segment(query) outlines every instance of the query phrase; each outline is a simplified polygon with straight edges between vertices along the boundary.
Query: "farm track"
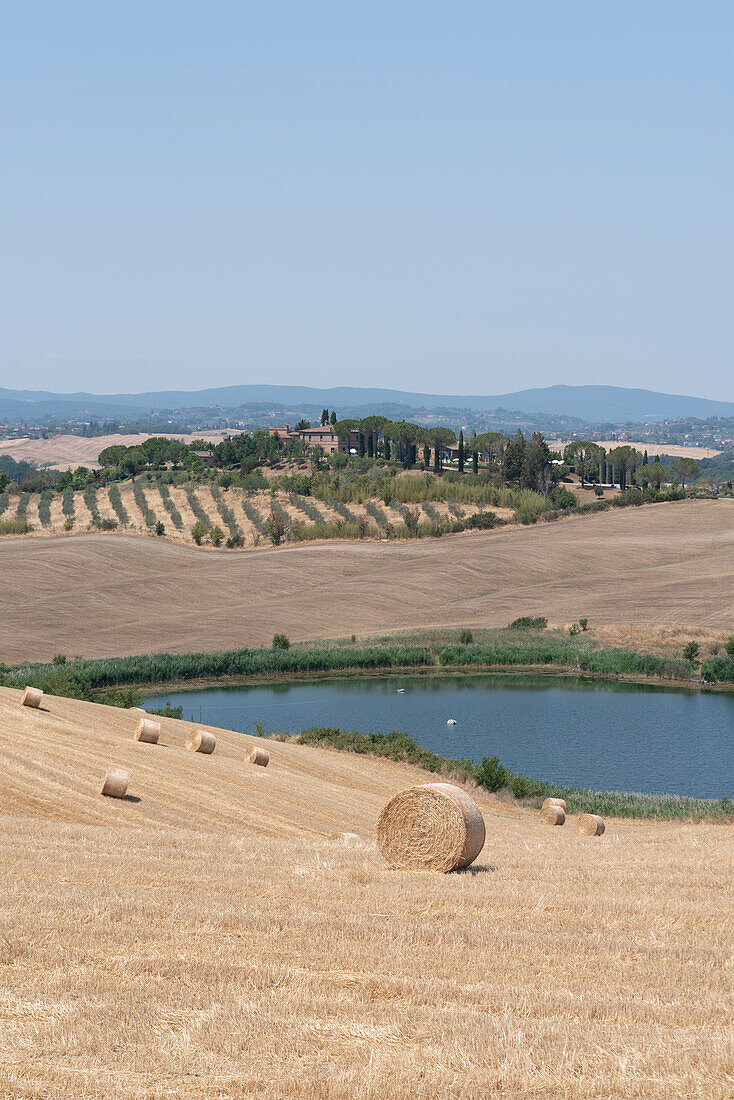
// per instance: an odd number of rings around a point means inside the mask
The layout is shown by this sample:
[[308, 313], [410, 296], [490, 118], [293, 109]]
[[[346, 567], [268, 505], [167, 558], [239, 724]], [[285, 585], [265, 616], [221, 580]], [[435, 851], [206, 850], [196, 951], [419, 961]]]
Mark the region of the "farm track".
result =
[[243, 553], [194, 549], [169, 542], [115, 534], [3, 540], [0, 544], [0, 621], [11, 626], [0, 633], [0, 661], [45, 660], [59, 652], [97, 656], [162, 651], [210, 650], [268, 643], [277, 631], [297, 640], [437, 627], [498, 627], [521, 615], [544, 615], [558, 623], [589, 617], [592, 626], [623, 624], [641, 627], [705, 628], [725, 634], [734, 633], [734, 501], [722, 500], [661, 504], [566, 519], [556, 523], [401, 542], [328, 542]]
[[[158, 746], [133, 741], [136, 713], [47, 695], [38, 711], [19, 706], [20, 692], [0, 688], [3, 880], [0, 947], [1, 1095], [16, 1100], [127, 1100], [168, 1096], [186, 1099], [268, 1097], [290, 1100], [411, 1100], [563, 1097], [567, 1100], [671, 1099], [723, 1100], [731, 1096], [732, 829], [728, 825], [609, 821], [603, 838], [579, 837], [572, 816], [563, 828], [543, 827], [535, 812], [474, 791], [486, 822], [486, 846], [469, 872], [447, 876], [390, 871], [375, 848], [375, 824], [381, 806], [395, 791], [433, 778], [413, 766], [269, 740], [269, 767], [247, 766], [243, 754], [254, 738], [218, 729], [212, 757], [184, 751], [190, 723], [164, 719]], [[110, 763], [131, 772], [128, 800], [103, 799], [97, 790]], [[345, 831], [359, 837], [350, 847], [337, 837]]]

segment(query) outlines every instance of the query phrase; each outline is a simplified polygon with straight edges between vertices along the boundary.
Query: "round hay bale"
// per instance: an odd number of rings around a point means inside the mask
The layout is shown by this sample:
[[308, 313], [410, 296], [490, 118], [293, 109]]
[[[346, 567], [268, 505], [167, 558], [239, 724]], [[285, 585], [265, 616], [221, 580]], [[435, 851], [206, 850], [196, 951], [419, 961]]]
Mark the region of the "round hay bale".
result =
[[265, 749], [256, 745], [250, 747], [246, 755], [246, 760], [249, 762], [263, 767], [267, 767], [270, 759], [269, 752]]
[[593, 836], [601, 836], [605, 830], [605, 825], [603, 820], [600, 816], [593, 814], [586, 813], [580, 815], [577, 822], [577, 832], [582, 835]]
[[130, 774], [123, 769], [116, 767], [110, 767], [108, 770], [102, 785], [100, 793], [108, 797], [121, 798], [125, 797], [130, 779]]
[[199, 730], [195, 730], [190, 732], [186, 740], [185, 746], [187, 750], [207, 754], [213, 753], [216, 745], [216, 741], [214, 735], [207, 731]]
[[482, 850], [485, 838], [485, 825], [479, 808], [462, 789], [447, 783], [434, 783], [407, 788], [388, 801], [379, 815], [377, 826], [377, 843], [386, 862], [393, 868], [446, 872], [468, 867]]
[[22, 705], [32, 708], [39, 708], [44, 693], [39, 689], [30, 686], [26, 686], [23, 693], [21, 701]]
[[137, 741], [153, 744], [157, 743], [159, 738], [161, 727], [160, 723], [148, 718], [141, 718], [137, 725], [134, 736]]
[[542, 823], [549, 825], [563, 825], [565, 822], [565, 813], [561, 806], [554, 803], [547, 804], [549, 805], [544, 805], [540, 812], [540, 819]]
[[548, 798], [543, 801], [542, 808], [545, 808], [546, 806], [554, 804], [560, 806], [565, 815], [568, 812], [566, 803], [564, 799], [558, 798]]

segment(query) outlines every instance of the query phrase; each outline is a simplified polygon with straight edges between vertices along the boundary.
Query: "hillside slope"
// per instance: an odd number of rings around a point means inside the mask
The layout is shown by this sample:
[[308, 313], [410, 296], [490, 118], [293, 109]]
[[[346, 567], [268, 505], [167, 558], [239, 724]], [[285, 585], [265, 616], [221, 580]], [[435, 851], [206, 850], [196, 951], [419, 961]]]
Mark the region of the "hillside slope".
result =
[[[431, 777], [403, 765], [272, 742], [266, 770], [243, 763], [244, 736], [217, 730], [217, 751], [209, 758], [182, 750], [187, 724], [165, 719], [159, 746], [133, 742], [136, 714], [51, 696], [39, 712], [19, 706], [20, 693], [0, 688], [0, 754], [3, 879], [0, 948], [0, 1096], [62, 1100], [293, 1098], [372, 1100], [379, 1098], [589, 1097], [722, 1098], [731, 1095], [731, 829], [726, 826], [609, 822], [604, 838], [579, 838], [570, 822], [562, 829], [541, 827], [536, 815], [479, 795], [488, 841], [471, 872], [448, 876], [391, 872], [372, 841], [378, 809], [397, 788]], [[129, 801], [101, 799], [96, 786], [111, 762], [132, 772]], [[354, 848], [328, 836], [344, 829], [361, 834]]]
[[13, 628], [0, 633], [0, 661], [49, 660], [56, 654], [102, 656], [161, 651], [186, 652], [266, 644], [281, 630], [294, 641], [426, 628], [504, 626], [519, 615], [545, 615], [557, 623], [588, 617], [593, 625], [619, 623], [717, 629], [725, 636], [734, 630], [734, 500], [686, 501], [569, 518], [561, 522], [405, 542], [335, 543], [264, 550], [241, 555], [113, 534], [0, 540], [0, 617]]

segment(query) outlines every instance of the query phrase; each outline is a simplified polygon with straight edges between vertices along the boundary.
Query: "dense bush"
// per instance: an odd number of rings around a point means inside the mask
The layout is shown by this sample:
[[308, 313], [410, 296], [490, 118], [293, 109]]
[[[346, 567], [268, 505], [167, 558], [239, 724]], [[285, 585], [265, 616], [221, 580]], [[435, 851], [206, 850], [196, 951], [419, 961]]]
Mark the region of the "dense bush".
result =
[[547, 617], [541, 617], [523, 616], [516, 619], [508, 625], [508, 629], [513, 630], [546, 630], [548, 623]]

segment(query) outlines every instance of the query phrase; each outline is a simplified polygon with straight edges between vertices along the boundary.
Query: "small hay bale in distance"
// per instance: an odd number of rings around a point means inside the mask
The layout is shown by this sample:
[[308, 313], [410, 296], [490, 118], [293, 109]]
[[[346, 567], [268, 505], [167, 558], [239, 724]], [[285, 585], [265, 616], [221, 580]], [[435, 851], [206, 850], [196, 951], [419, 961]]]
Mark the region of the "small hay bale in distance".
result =
[[107, 772], [100, 791], [101, 794], [109, 797], [120, 798], [124, 798], [126, 794], [130, 779], [130, 773], [121, 768], [115, 767], [110, 767]]
[[268, 766], [270, 758], [268, 751], [260, 746], [251, 746], [246, 755], [246, 760], [250, 763], [264, 767]]
[[146, 743], [156, 744], [159, 738], [161, 727], [160, 723], [148, 718], [141, 718], [138, 723], [134, 734], [135, 740]]
[[26, 686], [22, 696], [21, 705], [36, 709], [40, 706], [42, 700], [43, 694], [42, 690], [30, 686]]
[[600, 816], [593, 814], [586, 813], [580, 815], [577, 821], [577, 832], [582, 835], [589, 836], [601, 836], [605, 830], [605, 825], [603, 820]]
[[449, 783], [434, 783], [410, 787], [400, 792], [388, 801], [380, 813], [377, 824], [377, 844], [384, 858], [392, 868], [414, 870], [448, 872], [468, 867], [481, 852], [485, 839], [485, 827], [481, 811], [465, 791]]
[[558, 825], [562, 826], [565, 822], [565, 813], [562, 807], [554, 803], [544, 804], [540, 812], [540, 819], [542, 823], [553, 826]]
[[205, 754], [210, 754], [214, 752], [216, 745], [216, 740], [213, 734], [207, 731], [201, 730], [193, 730], [189, 734], [186, 740], [185, 746], [187, 750], [194, 752], [199, 752]]
[[563, 810], [564, 814], [567, 814], [567, 806], [565, 800], [560, 798], [548, 798], [543, 801], [542, 808], [544, 808], [549, 805], [553, 805], [554, 804], [558, 806]]

